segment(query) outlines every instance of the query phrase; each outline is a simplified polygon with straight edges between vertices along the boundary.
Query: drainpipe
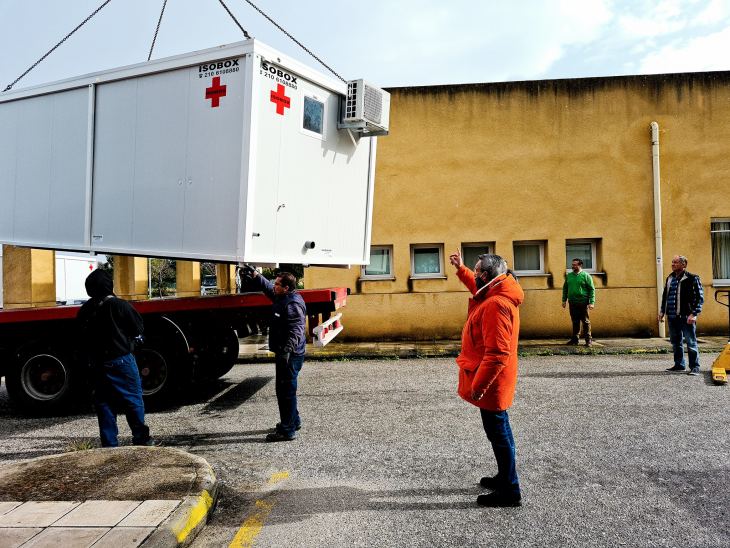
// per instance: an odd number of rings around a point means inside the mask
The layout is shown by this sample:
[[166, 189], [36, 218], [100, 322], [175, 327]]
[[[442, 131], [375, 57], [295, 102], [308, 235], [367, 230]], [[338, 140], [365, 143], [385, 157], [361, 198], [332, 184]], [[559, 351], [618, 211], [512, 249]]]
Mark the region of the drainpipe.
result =
[[[651, 130], [653, 185], [654, 210], [655, 245], [656, 261], [656, 269], [657, 313], [661, 306], [662, 295], [664, 284], [663, 268], [662, 235], [662, 216], [660, 188], [660, 170], [659, 147], [659, 127], [657, 122], [653, 121], [650, 126]], [[660, 337], [665, 337], [665, 322], [658, 322], [658, 332]]]

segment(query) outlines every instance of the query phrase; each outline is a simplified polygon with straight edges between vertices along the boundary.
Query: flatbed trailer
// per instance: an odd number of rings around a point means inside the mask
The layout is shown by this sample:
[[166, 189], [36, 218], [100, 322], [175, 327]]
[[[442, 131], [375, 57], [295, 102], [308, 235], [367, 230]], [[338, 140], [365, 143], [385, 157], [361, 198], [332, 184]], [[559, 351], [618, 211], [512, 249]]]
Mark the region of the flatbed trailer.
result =
[[[240, 335], [245, 335], [251, 323], [262, 324], [269, 315], [271, 303], [261, 292], [243, 294], [159, 299], [130, 302], [145, 320], [145, 342], [135, 350], [146, 404], [156, 404], [168, 400], [178, 392], [194, 389], [197, 383], [218, 378], [227, 373], [237, 361]], [[9, 396], [17, 405], [28, 412], [53, 413], [89, 396], [91, 371], [82, 343], [76, 318], [80, 306], [57, 306], [52, 307], [0, 310], [0, 376], [4, 376]], [[346, 303], [347, 288], [300, 290], [306, 304], [310, 331]]]

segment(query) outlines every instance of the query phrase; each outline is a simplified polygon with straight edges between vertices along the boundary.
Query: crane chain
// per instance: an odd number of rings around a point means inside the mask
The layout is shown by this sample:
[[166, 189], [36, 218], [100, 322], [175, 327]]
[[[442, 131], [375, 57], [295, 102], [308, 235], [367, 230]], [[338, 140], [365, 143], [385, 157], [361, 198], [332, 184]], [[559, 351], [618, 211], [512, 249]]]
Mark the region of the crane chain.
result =
[[242, 32], [247, 40], [252, 38], [251, 37], [248, 32], [244, 29], [236, 18], [230, 10], [223, 0], [219, 0], [220, 3], [226, 11], [231, 18], [239, 28]]
[[149, 52], [147, 61], [150, 61], [151, 57], [156, 41], [160, 27], [163, 16], [166, 8], [167, 0], [164, 0], [161, 11], [153, 38]]
[[24, 72], [3, 90], [3, 92], [7, 92], [19, 81], [44, 60], [71, 36], [92, 18], [112, 0], [106, 0], [77, 26], [62, 39], [52, 48], [40, 58]]
[[250, 0], [243, 0], [257, 11], [270, 22], [311, 56], [340, 80], [346, 83], [346, 80], [336, 72], [310, 50], [277, 23], [268, 15], [259, 8]]

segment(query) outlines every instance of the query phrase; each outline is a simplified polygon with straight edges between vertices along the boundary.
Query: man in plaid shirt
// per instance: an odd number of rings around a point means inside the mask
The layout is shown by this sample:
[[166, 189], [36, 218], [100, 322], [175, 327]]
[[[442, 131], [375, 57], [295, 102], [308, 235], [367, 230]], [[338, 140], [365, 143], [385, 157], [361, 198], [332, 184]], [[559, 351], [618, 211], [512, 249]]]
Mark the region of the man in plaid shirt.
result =
[[697, 317], [701, 313], [704, 297], [700, 276], [688, 272], [686, 268], [688, 263], [687, 257], [680, 255], [673, 257], [671, 265], [672, 273], [667, 277], [662, 297], [662, 302], [658, 317], [661, 322], [667, 316], [670, 335], [674, 356], [674, 366], [666, 370], [670, 372], [681, 372], [686, 371], [683, 348], [683, 339], [686, 340], [689, 363], [689, 375], [698, 376], [700, 371], [699, 356], [696, 334], [696, 327]]

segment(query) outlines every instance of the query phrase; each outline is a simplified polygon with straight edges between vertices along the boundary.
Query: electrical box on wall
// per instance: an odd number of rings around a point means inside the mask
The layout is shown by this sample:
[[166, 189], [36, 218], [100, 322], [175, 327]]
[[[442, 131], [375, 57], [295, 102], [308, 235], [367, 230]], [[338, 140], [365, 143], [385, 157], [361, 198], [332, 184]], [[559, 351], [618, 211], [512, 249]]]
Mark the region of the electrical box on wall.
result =
[[369, 254], [376, 139], [355, 139], [339, 126], [341, 101], [348, 95], [348, 86], [289, 58], [253, 39], [240, 43], [98, 73], [0, 95], [0, 243], [43, 248], [227, 262], [320, 264], [325, 265], [368, 264]]

